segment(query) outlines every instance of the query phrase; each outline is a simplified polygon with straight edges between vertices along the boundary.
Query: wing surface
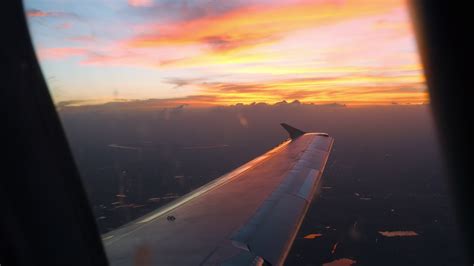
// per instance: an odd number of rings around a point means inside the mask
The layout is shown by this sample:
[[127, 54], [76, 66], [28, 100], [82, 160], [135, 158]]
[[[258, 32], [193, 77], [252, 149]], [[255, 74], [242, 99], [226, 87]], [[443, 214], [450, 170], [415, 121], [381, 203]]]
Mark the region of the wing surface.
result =
[[319, 185], [324, 168], [333, 144], [333, 138], [324, 133], [303, 133], [299, 136], [288, 140], [264, 154], [225, 175], [165, 206], [102, 237], [111, 265], [134, 265], [139, 261], [145, 260], [147, 265], [257, 265], [267, 263], [273, 265], [283, 264], [314, 195]]

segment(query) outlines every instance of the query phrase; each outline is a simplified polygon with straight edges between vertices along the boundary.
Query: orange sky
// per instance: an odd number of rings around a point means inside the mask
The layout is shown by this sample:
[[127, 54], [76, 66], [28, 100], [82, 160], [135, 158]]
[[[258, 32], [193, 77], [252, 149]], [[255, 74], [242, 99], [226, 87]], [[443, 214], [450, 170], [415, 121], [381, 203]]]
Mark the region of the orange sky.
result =
[[100, 1], [94, 6], [66, 4], [59, 7], [51, 2], [25, 1], [32, 32], [43, 70], [56, 102], [73, 101], [83, 103], [153, 99], [166, 99], [167, 103], [200, 106], [260, 102], [273, 103], [284, 100], [317, 103], [338, 103], [350, 105], [399, 104], [417, 104], [427, 102], [427, 93], [404, 0], [381, 0], [321, 0], [191, 1], [178, 0], [174, 1], [138, 0], [123, 2]]

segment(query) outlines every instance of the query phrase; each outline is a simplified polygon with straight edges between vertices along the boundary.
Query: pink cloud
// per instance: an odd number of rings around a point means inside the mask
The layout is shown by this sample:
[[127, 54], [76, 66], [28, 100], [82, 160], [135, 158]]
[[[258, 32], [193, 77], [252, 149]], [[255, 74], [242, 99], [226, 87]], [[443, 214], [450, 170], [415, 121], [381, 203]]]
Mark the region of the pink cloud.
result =
[[72, 23], [66, 22], [64, 23], [63, 23], [57, 26], [56, 28], [64, 30], [69, 29], [72, 27]]
[[69, 12], [53, 11], [44, 11], [37, 9], [30, 9], [26, 11], [26, 15], [29, 17], [66, 17], [77, 18], [77, 15], [74, 13]]
[[128, 0], [128, 4], [131, 6], [136, 7], [148, 7], [153, 5], [153, 1], [151, 0]]
[[80, 56], [85, 55], [87, 51], [83, 48], [67, 47], [61, 47], [57, 48], [49, 48], [39, 49], [38, 54], [39, 58], [42, 60], [54, 60], [63, 59], [75, 56]]

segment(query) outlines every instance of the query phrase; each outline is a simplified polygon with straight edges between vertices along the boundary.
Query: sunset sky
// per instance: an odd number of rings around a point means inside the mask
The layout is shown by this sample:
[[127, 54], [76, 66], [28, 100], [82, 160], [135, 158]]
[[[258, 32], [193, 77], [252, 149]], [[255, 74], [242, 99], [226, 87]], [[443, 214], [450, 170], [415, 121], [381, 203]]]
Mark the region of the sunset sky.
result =
[[352, 105], [391, 104], [417, 104], [427, 102], [427, 95], [405, 1], [395, 0], [239, 0], [201, 0], [98, 0], [75, 1], [53, 0], [25, 0], [25, 7], [34, 41], [44, 74], [56, 103], [65, 102], [78, 105], [114, 101], [153, 99], [163, 99], [163, 105], [189, 104], [195, 106], [222, 105], [258, 102], [273, 103], [284, 100], [318, 104], [337, 103]]

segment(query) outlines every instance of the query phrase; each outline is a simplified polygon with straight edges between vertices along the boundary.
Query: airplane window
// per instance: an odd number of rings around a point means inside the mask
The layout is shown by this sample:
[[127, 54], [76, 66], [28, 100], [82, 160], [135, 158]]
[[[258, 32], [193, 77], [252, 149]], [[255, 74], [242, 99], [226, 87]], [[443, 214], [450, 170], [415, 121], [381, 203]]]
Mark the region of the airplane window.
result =
[[[108, 241], [120, 241], [119, 233], [130, 226], [148, 225], [164, 214], [161, 226], [178, 225], [193, 211], [173, 212], [166, 206], [193, 204], [205, 193], [216, 191], [230, 182], [229, 172], [239, 175], [257, 170], [258, 165], [289, 145], [288, 135], [278, 124], [286, 123], [305, 132], [324, 132], [335, 140], [319, 183], [315, 184], [315, 195], [286, 259], [288, 265], [462, 265], [464, 261], [445, 171], [431, 115], [428, 95], [405, 1], [349, 0], [244, 0], [214, 1], [164, 0], [90, 1], [24, 0], [25, 10], [37, 55], [85, 186], [93, 212], [112, 265], [122, 265], [108, 247]], [[146, 261], [158, 261], [152, 236], [130, 253]], [[257, 250], [257, 242], [235, 242], [246, 219], [233, 232], [234, 248]], [[279, 198], [278, 189], [271, 190], [262, 185], [257, 188], [271, 199]], [[265, 216], [267, 210], [278, 207], [257, 203], [252, 210]], [[249, 202], [253, 200], [250, 191], [231, 201]], [[265, 248], [257, 257], [268, 262], [271, 256]], [[215, 258], [211, 254], [196, 260], [198, 264]], [[288, 154], [288, 170], [298, 164]], [[284, 163], [274, 162], [267, 169], [279, 169]], [[172, 248], [176, 235], [164, 242]], [[305, 162], [316, 163], [315, 157], [304, 158]], [[189, 224], [197, 228], [201, 219]]]

